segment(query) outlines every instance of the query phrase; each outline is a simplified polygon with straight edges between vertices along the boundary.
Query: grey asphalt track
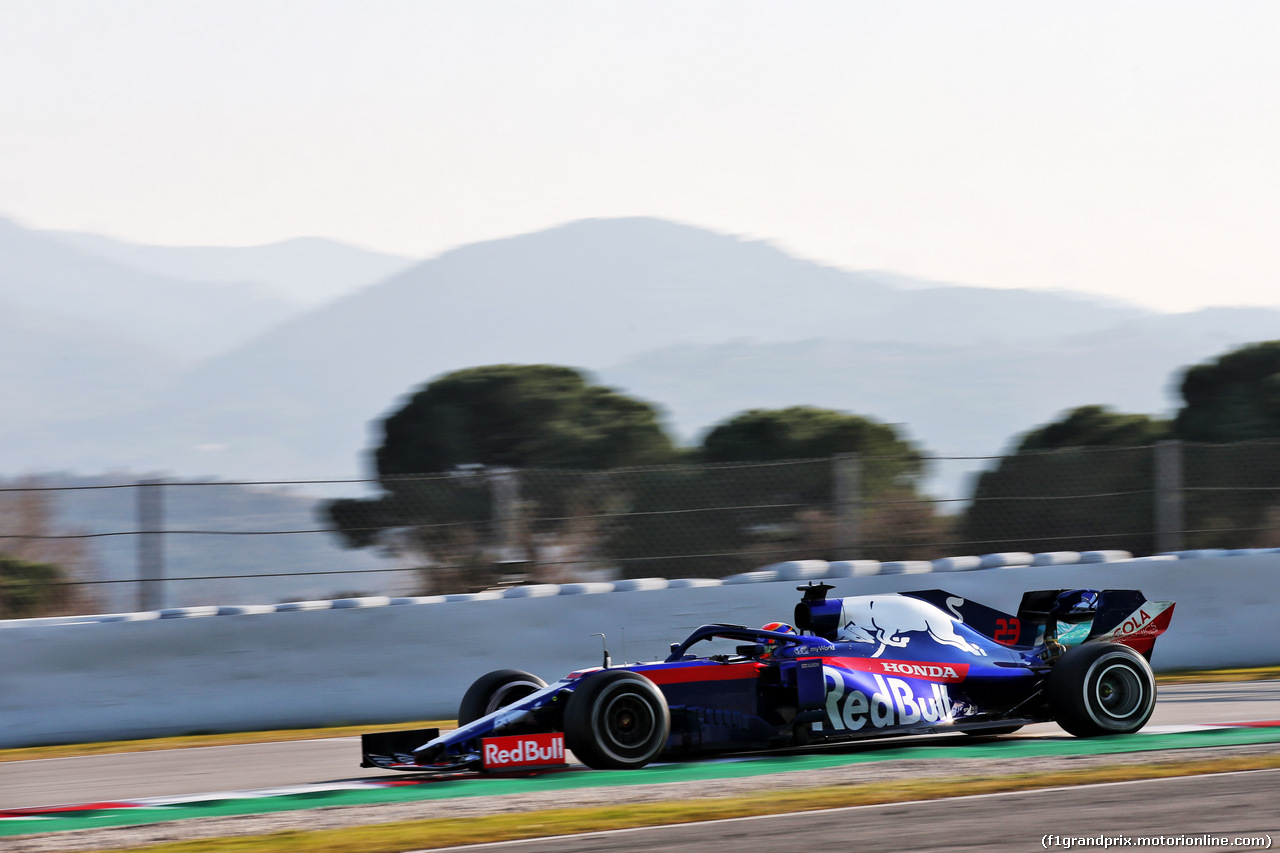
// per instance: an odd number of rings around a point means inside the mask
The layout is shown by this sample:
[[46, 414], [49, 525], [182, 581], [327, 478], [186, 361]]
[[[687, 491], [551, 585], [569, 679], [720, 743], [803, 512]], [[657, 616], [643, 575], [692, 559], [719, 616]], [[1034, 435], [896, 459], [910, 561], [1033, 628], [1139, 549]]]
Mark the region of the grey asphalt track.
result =
[[[1226, 844], [1178, 845], [1165, 842], [1136, 849], [1188, 846], [1196, 850], [1236, 850], [1268, 849], [1280, 843], [1280, 771], [1253, 772], [1156, 780], [799, 813], [747, 819], [661, 827], [454, 848], [479, 853], [597, 853], [672, 853], [695, 850], [805, 852], [825, 850], [998, 852], [1065, 849], [1063, 838], [1187, 837], [1225, 839]], [[1257, 846], [1234, 843], [1245, 838], [1270, 840]], [[1102, 843], [1070, 849], [1104, 849]], [[1124, 841], [1112, 841], [1111, 849], [1124, 849]]]
[[[396, 776], [394, 772], [381, 773], [359, 768], [359, 739], [352, 737], [292, 742], [226, 746], [0, 763], [0, 808], [20, 808], [311, 784], [383, 775]], [[1280, 719], [1280, 681], [1209, 684], [1169, 685], [1161, 687], [1151, 726]], [[1054, 724], [1024, 728], [1023, 733], [1062, 733]]]

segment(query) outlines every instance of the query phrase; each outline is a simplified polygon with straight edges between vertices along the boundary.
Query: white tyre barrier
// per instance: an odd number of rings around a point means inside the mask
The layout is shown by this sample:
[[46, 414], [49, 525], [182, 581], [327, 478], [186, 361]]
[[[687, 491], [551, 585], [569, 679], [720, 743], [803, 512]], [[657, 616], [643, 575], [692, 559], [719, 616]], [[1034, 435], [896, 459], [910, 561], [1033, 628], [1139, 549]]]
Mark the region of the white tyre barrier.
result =
[[981, 568], [1004, 568], [1030, 566], [1034, 561], [1034, 555], [1026, 552], [1003, 552], [983, 555], [981, 559]]
[[615, 584], [608, 582], [584, 582], [580, 583], [559, 584], [559, 594], [564, 595], [602, 594], [615, 592]]
[[481, 591], [483, 592], [470, 593], [450, 594], [445, 596], [445, 601], [453, 603], [462, 602], [485, 601], [499, 600], [503, 598], [503, 593], [500, 591]]
[[502, 591], [503, 598], [538, 598], [555, 596], [560, 594], [560, 586], [555, 584], [534, 584], [511, 587]]
[[1121, 550], [1100, 550], [1082, 552], [1080, 563], [1085, 564], [1110, 563], [1132, 559], [1132, 555], [1130, 552]]
[[288, 602], [282, 603], [276, 606], [277, 612], [291, 612], [328, 610], [332, 609], [333, 602], [328, 600], [309, 600], [311, 601]]
[[871, 560], [830, 561], [827, 577], [832, 579], [856, 577], [869, 577], [881, 574], [882, 565], [879, 561]]
[[780, 563], [766, 568], [777, 572], [778, 580], [797, 581], [813, 580], [827, 577], [830, 570], [830, 564], [824, 560], [805, 560]]
[[665, 578], [641, 578], [639, 579], [627, 579], [613, 582], [615, 591], [621, 592], [653, 591], [667, 589], [670, 582]]
[[880, 574], [885, 575], [903, 575], [926, 574], [932, 571], [932, 563], [925, 561], [894, 561], [881, 563]]
[[351, 598], [333, 600], [332, 605], [333, 609], [345, 609], [389, 606], [391, 602], [391, 598], [384, 596], [371, 596], [367, 597]]
[[973, 571], [982, 568], [982, 558], [975, 556], [959, 556], [936, 559], [932, 561], [933, 572], [941, 572]]
[[1058, 551], [1054, 552], [1048, 552], [1038, 553], [1034, 555], [1031, 566], [1052, 566], [1071, 565], [1078, 564], [1081, 560], [1081, 553], [1074, 551]]
[[732, 585], [773, 582], [781, 579], [778, 571], [773, 569], [765, 569], [733, 575], [722, 580], [725, 585]]
[[191, 618], [210, 617], [219, 615], [219, 606], [193, 606], [195, 607], [173, 608], [163, 609], [159, 611], [159, 618], [163, 619], [182, 618]]

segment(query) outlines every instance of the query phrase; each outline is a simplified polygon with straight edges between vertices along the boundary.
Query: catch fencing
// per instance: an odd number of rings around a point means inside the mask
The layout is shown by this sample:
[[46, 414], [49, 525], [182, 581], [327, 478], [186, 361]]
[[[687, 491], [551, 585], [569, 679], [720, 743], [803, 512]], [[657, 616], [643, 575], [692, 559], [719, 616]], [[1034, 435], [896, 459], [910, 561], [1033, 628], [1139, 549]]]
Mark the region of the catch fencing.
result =
[[[911, 460], [845, 455], [829, 459], [712, 465], [682, 465], [598, 472], [472, 468], [396, 479], [289, 482], [114, 481], [47, 477], [0, 482], [0, 618], [215, 604], [259, 604], [315, 598], [467, 592], [521, 583], [565, 583], [660, 577], [724, 577], [785, 560], [925, 560], [993, 552], [1119, 549], [1142, 555], [1187, 549], [1280, 547], [1280, 441], [1219, 445], [1164, 442], [1144, 447], [1066, 449], [1004, 457], [936, 457], [926, 462], [982, 468], [965, 497], [937, 498], [922, 493]], [[318, 498], [321, 491], [358, 497]]]

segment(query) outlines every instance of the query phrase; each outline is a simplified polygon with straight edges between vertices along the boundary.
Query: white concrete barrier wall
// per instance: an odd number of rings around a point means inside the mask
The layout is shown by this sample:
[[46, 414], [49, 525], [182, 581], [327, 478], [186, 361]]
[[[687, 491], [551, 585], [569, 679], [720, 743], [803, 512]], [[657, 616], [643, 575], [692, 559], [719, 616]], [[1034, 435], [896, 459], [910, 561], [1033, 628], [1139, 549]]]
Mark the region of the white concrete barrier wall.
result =
[[[720, 622], [754, 625], [792, 618], [797, 582], [821, 574], [808, 562], [777, 566], [722, 582], [653, 580], [468, 596], [316, 602], [261, 608], [195, 608], [158, 613], [0, 622], [0, 747], [220, 731], [451, 718], [470, 681], [490, 669], [510, 667], [528, 670], [550, 681], [572, 670], [600, 664], [600, 632], [606, 633], [615, 662], [658, 659], [698, 624]], [[1038, 560], [1007, 554], [977, 571], [970, 559], [887, 575], [872, 561], [830, 564], [827, 576], [837, 596], [940, 588], [1012, 612], [1025, 590], [1079, 587], [1140, 589], [1150, 598], [1178, 601], [1171, 629], [1157, 642], [1153, 664], [1159, 670], [1269, 665], [1280, 662], [1280, 637], [1276, 631], [1280, 555], [1270, 551], [1114, 561], [1114, 551]], [[903, 571], [902, 564], [885, 564], [890, 571]]]

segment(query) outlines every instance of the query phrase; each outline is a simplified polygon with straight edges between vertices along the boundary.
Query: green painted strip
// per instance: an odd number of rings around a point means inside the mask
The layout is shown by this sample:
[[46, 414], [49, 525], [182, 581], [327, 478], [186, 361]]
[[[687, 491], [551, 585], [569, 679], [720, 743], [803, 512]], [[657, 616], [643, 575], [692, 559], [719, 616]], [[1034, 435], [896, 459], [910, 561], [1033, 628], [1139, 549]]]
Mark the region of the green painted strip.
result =
[[929, 744], [885, 747], [882, 742], [860, 745], [853, 753], [846, 750], [734, 760], [711, 760], [653, 766], [634, 771], [568, 771], [523, 778], [465, 777], [446, 781], [355, 790], [330, 791], [239, 799], [219, 799], [171, 806], [77, 812], [38, 819], [0, 819], [0, 837], [114, 826], [136, 825], [202, 817], [217, 817], [290, 811], [322, 807], [364, 805], [602, 787], [750, 777], [790, 771], [813, 770], [878, 761], [936, 759], [1001, 759], [1052, 756], [1106, 755], [1161, 750], [1217, 747], [1280, 742], [1280, 728], [1231, 728], [1171, 734], [1139, 734], [1096, 739], [1054, 738], [1009, 738], [987, 743], [975, 743], [967, 738], [950, 738]]

